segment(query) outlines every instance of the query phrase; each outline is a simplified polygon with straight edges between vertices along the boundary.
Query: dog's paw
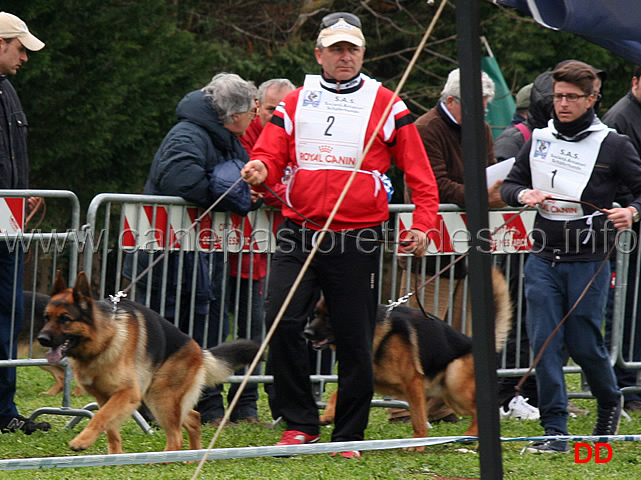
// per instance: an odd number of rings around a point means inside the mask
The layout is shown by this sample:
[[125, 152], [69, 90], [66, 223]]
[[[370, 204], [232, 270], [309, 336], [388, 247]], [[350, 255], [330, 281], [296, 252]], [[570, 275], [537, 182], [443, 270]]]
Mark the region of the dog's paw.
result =
[[425, 449], [425, 447], [424, 446], [421, 446], [417, 447], [413, 447], [405, 448], [402, 450], [415, 452], [419, 453], [423, 453]]
[[323, 426], [330, 425], [333, 423], [334, 419], [333, 417], [329, 417], [325, 415], [321, 415], [320, 417], [319, 415], [319, 425]]
[[54, 386], [55, 387], [51, 387], [48, 391], [40, 392], [41, 395], [57, 396], [61, 391], [62, 393], [62, 389], [58, 388]]
[[73, 439], [69, 443], [69, 447], [74, 451], [83, 451], [90, 447], [94, 442], [87, 439], [80, 434]]

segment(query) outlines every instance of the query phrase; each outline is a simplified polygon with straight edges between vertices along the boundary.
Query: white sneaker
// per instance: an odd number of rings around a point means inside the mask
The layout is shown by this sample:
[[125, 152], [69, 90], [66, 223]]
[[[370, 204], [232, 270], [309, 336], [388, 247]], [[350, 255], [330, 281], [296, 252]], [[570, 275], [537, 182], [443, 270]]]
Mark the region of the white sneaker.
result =
[[503, 407], [500, 407], [500, 416], [502, 419], [509, 418], [515, 418], [521, 420], [536, 420], [540, 418], [539, 409], [527, 403], [527, 399], [517, 394], [509, 403], [507, 412]]

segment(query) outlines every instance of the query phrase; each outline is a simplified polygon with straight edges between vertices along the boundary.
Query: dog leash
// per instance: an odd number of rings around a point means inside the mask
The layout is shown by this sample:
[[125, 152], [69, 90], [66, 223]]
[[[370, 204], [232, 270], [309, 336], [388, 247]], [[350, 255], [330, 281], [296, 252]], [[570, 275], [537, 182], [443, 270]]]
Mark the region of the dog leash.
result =
[[515, 392], [517, 395], [521, 395], [521, 388], [526, 379], [532, 372], [541, 359], [544, 352], [551, 341], [571, 314], [576, 308], [600, 273], [613, 252], [617, 242], [613, 242], [606, 256], [595, 273], [585, 287], [573, 305], [551, 333], [543, 344], [540, 350], [527, 371], [521, 378], [515, 387]]
[[[606, 256], [599, 266], [597, 270], [585, 287], [573, 305], [555, 328], [550, 334], [543, 344], [526, 373], [521, 378], [515, 387], [516, 396], [521, 395], [521, 387], [540, 361], [550, 342], [558, 332], [562, 326], [572, 313], [578, 306], [580, 302], [585, 296], [587, 292], [600, 273], [616, 247], [616, 242], [613, 242]], [[582, 204], [588, 206], [601, 213], [607, 215], [605, 209], [599, 207], [589, 202], [581, 200], [572, 200], [553, 197], [547, 197], [548, 200]]]
[[[424, 282], [417, 286], [418, 281], [415, 282], [415, 289], [400, 297], [393, 303], [390, 299], [386, 312], [386, 320], [393, 309], [409, 301], [410, 297], [414, 295], [452, 267], [461, 260], [469, 255], [469, 251], [459, 255], [456, 259], [446, 265], [440, 270], [430, 277]], [[516, 219], [526, 210], [531, 207], [525, 204], [521, 209], [492, 231], [490, 236], [494, 236], [498, 232]], [[416, 300], [422, 312], [427, 319], [429, 316], [417, 296]]]
[[418, 58], [433, 30], [448, 0], [442, 0], [440, 5], [418, 46], [403, 75], [399, 81], [394, 95], [385, 109], [381, 118], [365, 147], [338, 199], [327, 220], [325, 227], [321, 229], [317, 245], [312, 249], [290, 289], [283, 303], [263, 341], [252, 363], [248, 368], [239, 387], [209, 445], [203, 458], [199, 463], [192, 480], [196, 479], [202, 469], [208, 453], [214, 446], [223, 428], [228, 420], [244, 389], [249, 377], [252, 373], [281, 320], [318, 249], [319, 245], [323, 240], [329, 226], [333, 220], [348, 191], [355, 176], [372, 145], [376, 136], [383, 126], [384, 119], [388, 116], [391, 111], [394, 100], [403, 87]]
[[154, 259], [138, 276], [133, 279], [127, 287], [119, 291], [114, 295], [108, 295], [113, 304], [113, 312], [117, 312], [117, 306], [121, 299], [126, 297], [130, 289], [145, 276], [161, 261], [167, 256], [173, 247], [180, 243], [181, 240], [194, 228], [201, 223], [202, 219], [206, 217], [243, 179], [241, 175], [232, 185], [197, 218], [194, 221], [190, 226], [176, 234], [176, 239], [165, 249], [163, 253]]
[[[322, 225], [309, 218], [300, 212], [290, 204], [284, 200], [281, 196], [265, 184], [262, 186], [281, 203], [289, 208], [306, 222], [319, 228], [320, 229], [326, 228]], [[327, 230], [333, 233], [341, 234], [347, 237], [355, 238], [364, 242], [373, 242], [389, 244], [397, 244], [401, 246], [407, 246], [411, 243], [405, 240], [399, 241], [390, 241], [385, 239], [363, 238], [358, 235], [354, 235], [346, 231], [341, 231]]]
[[[415, 286], [415, 289], [407, 294], [401, 297], [395, 302], [389, 302], [388, 308], [386, 314], [386, 319], [394, 308], [408, 301], [411, 296], [416, 294], [420, 290], [424, 288], [437, 277], [452, 267], [456, 263], [469, 254], [469, 251], [461, 254], [458, 258], [447, 265], [445, 267], [418, 286]], [[520, 210], [510, 217], [502, 224], [494, 229], [490, 235], [493, 236], [502, 229], [508, 225], [529, 208], [533, 208], [528, 205], [524, 205]], [[605, 210], [589, 202], [581, 200], [572, 200], [553, 197], [548, 197], [548, 200], [557, 201], [563, 201], [571, 203], [576, 203], [586, 205], [603, 214], [608, 214]], [[416, 300], [421, 310], [426, 317], [428, 316], [422, 304], [417, 297]]]

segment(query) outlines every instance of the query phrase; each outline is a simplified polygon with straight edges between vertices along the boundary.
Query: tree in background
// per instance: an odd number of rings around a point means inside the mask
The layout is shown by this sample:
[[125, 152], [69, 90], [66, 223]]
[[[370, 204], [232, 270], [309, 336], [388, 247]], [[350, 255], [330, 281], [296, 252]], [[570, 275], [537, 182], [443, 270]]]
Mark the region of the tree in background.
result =
[[[362, 18], [368, 42], [364, 71], [394, 90], [436, 10], [423, 0], [270, 0], [22, 0], [6, 9], [24, 19], [37, 36], [48, 44], [45, 49], [30, 56], [30, 62], [15, 79], [30, 123], [29, 141], [32, 188], [69, 189], [79, 196], [83, 210], [95, 195], [102, 192], [141, 193], [155, 150], [170, 127], [175, 123], [175, 107], [184, 94], [207, 83], [214, 74], [224, 71], [233, 72], [258, 84], [271, 77], [287, 77], [300, 86], [305, 72], [315, 72], [318, 67], [311, 53], [321, 17], [332, 10], [352, 11]], [[547, 30], [512, 11], [482, 1], [482, 29], [513, 93], [562, 59], [579, 58], [608, 72], [602, 112], [629, 89], [629, 65], [626, 61], [571, 34]], [[417, 117], [433, 106], [449, 71], [456, 67], [457, 49], [455, 23], [456, 4], [453, 0], [447, 7], [401, 95]], [[394, 177], [397, 194], [394, 200], [400, 202], [401, 182]]]

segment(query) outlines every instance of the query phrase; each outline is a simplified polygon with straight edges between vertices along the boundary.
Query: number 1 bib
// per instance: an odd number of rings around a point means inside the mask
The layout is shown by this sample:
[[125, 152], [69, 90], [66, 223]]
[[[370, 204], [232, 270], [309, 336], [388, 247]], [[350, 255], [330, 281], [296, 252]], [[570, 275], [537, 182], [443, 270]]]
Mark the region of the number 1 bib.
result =
[[[588, 136], [579, 142], [568, 142], [556, 138], [549, 127], [544, 129], [534, 129], [532, 136], [532, 141], [530, 153], [530, 164], [533, 188], [549, 194], [556, 198], [579, 201], [592, 174], [602, 142], [610, 131], [606, 126], [602, 125], [596, 129]], [[563, 221], [580, 219], [585, 216], [581, 204], [559, 200], [546, 200], [538, 206], [539, 213], [547, 219]]]

